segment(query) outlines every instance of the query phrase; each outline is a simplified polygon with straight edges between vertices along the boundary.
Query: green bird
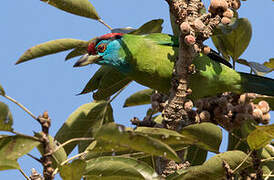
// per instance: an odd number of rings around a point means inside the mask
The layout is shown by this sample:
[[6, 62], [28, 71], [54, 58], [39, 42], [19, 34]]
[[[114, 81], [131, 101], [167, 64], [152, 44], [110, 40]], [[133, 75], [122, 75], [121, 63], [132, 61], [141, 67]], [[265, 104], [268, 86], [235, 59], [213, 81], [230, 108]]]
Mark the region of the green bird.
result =
[[[159, 91], [168, 94], [171, 86], [171, 81], [174, 64], [175, 61], [178, 56], [178, 39], [173, 36], [166, 34], [157, 33], [145, 35], [136, 35], [116, 33], [110, 33], [97, 38], [90, 43], [88, 47], [87, 52], [84, 56], [75, 63], [74, 67], [79, 67], [94, 63], [97, 64], [111, 66], [140, 84]], [[196, 72], [190, 76], [189, 85], [192, 90], [192, 93], [190, 98], [195, 99], [212, 96], [225, 92], [233, 92], [239, 94], [249, 92], [266, 95], [274, 96], [274, 80], [272, 79], [245, 73], [237, 72], [229, 67], [228, 66], [226, 61], [222, 61], [222, 58], [213, 52], [212, 52], [207, 55], [199, 55], [192, 61], [195, 66]]]

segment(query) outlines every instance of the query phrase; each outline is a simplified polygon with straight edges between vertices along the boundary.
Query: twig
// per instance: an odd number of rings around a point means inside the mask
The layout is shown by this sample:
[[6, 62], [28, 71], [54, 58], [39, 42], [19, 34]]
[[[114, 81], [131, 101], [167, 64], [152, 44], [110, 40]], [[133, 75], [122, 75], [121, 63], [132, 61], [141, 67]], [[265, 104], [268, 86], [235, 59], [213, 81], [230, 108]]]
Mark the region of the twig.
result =
[[28, 153], [27, 156], [31, 157], [32, 158], [40, 163], [42, 163], [42, 161], [38, 158]]
[[37, 117], [32, 113], [24, 106], [20, 103], [14, 99], [6, 95], [4, 95], [2, 96], [16, 104], [27, 113], [34, 119], [37, 120]]
[[98, 20], [98, 21], [108, 28], [110, 30], [112, 30], [112, 28], [101, 19]]
[[71, 139], [60, 145], [50, 153], [48, 154], [44, 154], [46, 155], [50, 155], [58, 151], [58, 150], [66, 145], [75, 141], [83, 141], [94, 140], [94, 138], [74, 138], [72, 139]]
[[242, 138], [239, 137], [231, 131], [228, 132], [234, 137], [240, 141], [243, 141]]
[[270, 157], [272, 158], [262, 159], [261, 162], [273, 161], [274, 159], [274, 157]]
[[232, 172], [233, 175], [246, 161], [250, 156], [251, 155], [253, 151], [250, 151], [246, 157], [244, 159]]
[[32, 139], [36, 141], [40, 141], [40, 142], [42, 141], [38, 138], [34, 136], [31, 136], [24, 134], [14, 131], [10, 131], [11, 133], [21, 136], [26, 137]]
[[265, 175], [262, 176], [265, 176], [264, 180], [268, 180], [270, 177], [274, 177], [274, 175], [270, 175], [274, 172], [272, 170], [269, 174]]
[[241, 139], [235, 144], [234, 149], [237, 149], [240, 145], [242, 143]]
[[28, 180], [31, 180], [21, 168], [19, 169], [18, 169], [23, 176]]
[[155, 159], [153, 155], [151, 156], [152, 166], [154, 170], [156, 167], [155, 163]]

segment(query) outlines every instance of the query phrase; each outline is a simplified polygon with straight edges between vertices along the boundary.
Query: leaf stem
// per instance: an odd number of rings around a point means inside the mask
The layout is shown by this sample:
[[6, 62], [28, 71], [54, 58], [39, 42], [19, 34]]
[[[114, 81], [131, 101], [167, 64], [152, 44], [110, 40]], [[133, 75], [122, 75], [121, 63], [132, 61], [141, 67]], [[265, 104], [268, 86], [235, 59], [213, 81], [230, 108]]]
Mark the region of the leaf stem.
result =
[[98, 19], [99, 22], [105, 26], [110, 30], [112, 30], [112, 28], [101, 19]]
[[25, 154], [28, 156], [32, 158], [40, 163], [42, 163], [42, 161], [38, 158], [28, 153], [29, 154]]
[[24, 177], [28, 180], [31, 180], [21, 168], [19, 170]]
[[4, 95], [2, 96], [16, 104], [17, 105], [27, 113], [34, 119], [37, 120], [37, 117], [32, 113], [24, 106], [20, 103], [14, 99], [6, 95]]
[[265, 175], [262, 176], [267, 176], [263, 179], [265, 180], [267, 180], [271, 177], [274, 177], [274, 175], [270, 175], [274, 172], [272, 170], [269, 174]]
[[153, 154], [151, 157], [152, 165], [153, 169], [156, 169], [155, 160]]
[[64, 161], [60, 164], [61, 166], [72, 160], [77, 158], [81, 156], [86, 154], [88, 152], [86, 151], [83, 152], [78, 154]]
[[123, 91], [131, 82], [131, 81], [122, 88], [109, 100], [108, 99], [108, 103], [110, 103]]
[[41, 142], [42, 141], [38, 138], [33, 136], [31, 136], [24, 134], [14, 131], [9, 131], [12, 133], [16, 135], [17, 135], [29, 138], [34, 140], [37, 141]]
[[[94, 138], [73, 138], [75, 139], [71, 139], [60, 145], [50, 153], [51, 154], [52, 154], [58, 151], [58, 150], [66, 145], [75, 141], [83, 141], [94, 140]], [[45, 154], [48, 155], [49, 155], [49, 154]]]
[[246, 157], [244, 159], [232, 172], [233, 175], [244, 163], [250, 156], [253, 151], [250, 151]]
[[[62, 166], [68, 162], [76, 158], [86, 154], [88, 152], [86, 151], [83, 152], [78, 154], [64, 161], [59, 165]], [[59, 169], [58, 166], [53, 173], [53, 177], [56, 173], [57, 175], [57, 173]]]
[[233, 70], [235, 70], [236, 64], [236, 62], [233, 58]]
[[270, 157], [272, 158], [262, 159], [261, 162], [265, 162], [274, 160], [274, 157]]

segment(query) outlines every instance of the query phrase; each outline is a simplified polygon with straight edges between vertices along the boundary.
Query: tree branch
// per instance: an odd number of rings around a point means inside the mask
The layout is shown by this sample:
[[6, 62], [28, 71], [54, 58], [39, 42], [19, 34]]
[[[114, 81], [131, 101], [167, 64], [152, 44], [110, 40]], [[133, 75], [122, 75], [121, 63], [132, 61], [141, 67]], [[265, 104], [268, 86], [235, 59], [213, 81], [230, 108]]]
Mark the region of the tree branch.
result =
[[224, 19], [229, 21], [230, 19], [225, 16], [225, 12], [230, 11], [229, 17], [231, 14], [231, 10], [229, 9], [232, 5], [232, 0], [212, 0], [209, 9], [210, 12], [205, 14], [201, 12], [204, 6], [201, 0], [166, 0], [170, 7], [170, 11], [175, 18], [175, 21], [180, 28], [179, 43], [179, 55], [175, 64], [173, 78], [171, 82], [172, 86], [168, 103], [165, 107], [163, 112], [164, 122], [168, 129], [180, 130], [183, 127], [195, 122], [195, 119], [189, 117], [188, 113], [184, 106], [187, 101], [187, 96], [192, 92], [188, 85], [188, 80], [191, 75], [195, 73], [195, 67], [192, 63], [192, 60], [196, 57], [198, 53], [203, 52], [206, 54], [209, 52], [208, 47], [204, 46], [203, 42], [211, 36], [215, 27]]
[[[188, 32], [192, 39], [185, 40], [187, 36], [186, 32], [189, 25], [183, 32], [181, 29], [179, 40], [180, 45], [179, 48], [179, 57], [175, 65], [175, 70], [174, 75], [172, 80], [172, 84], [171, 93], [169, 98], [168, 103], [164, 109], [163, 115], [167, 128], [170, 129], [178, 130], [187, 125], [191, 123], [186, 111], [184, 108], [184, 102], [186, 102], [186, 96], [192, 91], [188, 89], [187, 81], [190, 73], [189, 68], [192, 63], [192, 61], [196, 55], [196, 53], [194, 49], [194, 45], [193, 40], [194, 37], [190, 31]], [[172, 1], [166, 0], [170, 7], [171, 12], [176, 19], [176, 23], [180, 26], [185, 23], [185, 24], [190, 20], [194, 18], [198, 18], [199, 6], [200, 0], [193, 0], [189, 1], [183, 0], [176, 0]]]
[[42, 128], [41, 137], [43, 148], [43, 152], [44, 152], [42, 157], [41, 160], [43, 167], [43, 175], [45, 180], [52, 180], [54, 179], [54, 175], [53, 174], [54, 170], [52, 167], [52, 161], [53, 157], [52, 157], [51, 153], [53, 150], [51, 146], [50, 145], [49, 134], [49, 130], [51, 123], [51, 121], [48, 115], [48, 112], [44, 112], [43, 115], [38, 117], [37, 119], [39, 123], [40, 123]]

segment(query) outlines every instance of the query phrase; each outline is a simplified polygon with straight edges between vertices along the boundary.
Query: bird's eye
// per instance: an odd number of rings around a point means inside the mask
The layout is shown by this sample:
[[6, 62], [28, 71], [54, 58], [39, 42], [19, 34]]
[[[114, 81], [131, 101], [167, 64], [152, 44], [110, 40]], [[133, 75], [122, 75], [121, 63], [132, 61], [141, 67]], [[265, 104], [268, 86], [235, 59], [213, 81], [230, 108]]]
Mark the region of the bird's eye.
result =
[[99, 46], [98, 44], [97, 50], [98, 52], [103, 53], [106, 49], [106, 44], [100, 44]]

